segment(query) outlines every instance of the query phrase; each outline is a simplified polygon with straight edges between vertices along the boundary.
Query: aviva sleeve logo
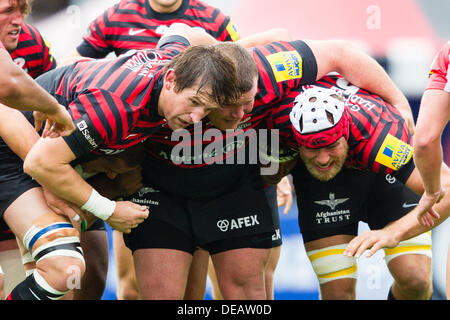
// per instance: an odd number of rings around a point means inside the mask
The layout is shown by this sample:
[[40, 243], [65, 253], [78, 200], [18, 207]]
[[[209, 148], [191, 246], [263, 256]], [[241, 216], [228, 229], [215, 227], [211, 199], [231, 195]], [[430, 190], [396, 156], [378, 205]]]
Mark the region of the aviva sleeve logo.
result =
[[381, 164], [394, 170], [398, 170], [404, 165], [409, 162], [412, 156], [413, 152], [413, 147], [388, 133], [376, 157], [375, 161]]
[[277, 82], [279, 82], [293, 79], [302, 78], [302, 59], [297, 51], [290, 51], [286, 52], [280, 52], [267, 56], [267, 60], [268, 60], [274, 73]]
[[227, 26], [226, 29], [230, 35], [231, 39], [234, 41], [236, 41], [240, 39], [240, 35], [238, 31], [237, 30], [236, 26], [230, 21]]

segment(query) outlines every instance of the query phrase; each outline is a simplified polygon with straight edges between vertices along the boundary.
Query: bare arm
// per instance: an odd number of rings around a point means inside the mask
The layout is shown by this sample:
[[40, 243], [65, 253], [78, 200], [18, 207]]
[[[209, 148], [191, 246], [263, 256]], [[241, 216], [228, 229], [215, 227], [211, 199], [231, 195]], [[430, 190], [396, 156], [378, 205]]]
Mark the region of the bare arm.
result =
[[408, 128], [412, 134], [414, 130], [414, 122], [411, 109], [407, 99], [390, 78], [384, 69], [374, 59], [358, 48], [352, 42], [341, 40], [331, 40], [327, 41], [313, 40], [304, 40], [311, 49], [316, 57], [318, 69], [317, 79], [320, 79], [328, 73], [334, 71], [339, 73], [347, 80], [358, 87], [363, 88], [379, 96], [387, 102], [397, 107], [407, 122]]
[[8, 107], [4, 105], [0, 104], [0, 119], [1, 123], [0, 128], [0, 135], [5, 142], [13, 152], [17, 154], [23, 161], [27, 154], [34, 144], [39, 138], [39, 136], [32, 126], [24, 116], [22, 113], [17, 110]]
[[67, 135], [74, 130], [74, 125], [70, 116], [63, 106], [59, 105], [55, 98], [50, 95], [42, 88], [26, 73], [13, 62], [6, 50], [0, 50], [0, 68], [2, 71], [2, 75], [0, 78], [0, 102], [12, 108], [24, 110], [33, 110], [41, 112], [40, 117], [37, 122], [37, 130], [40, 122], [46, 117], [57, 124], [52, 131], [59, 135]]
[[250, 35], [237, 41], [236, 42], [246, 48], [248, 48], [261, 45], [265, 45], [272, 42], [279, 41], [291, 41], [292, 39], [287, 29], [279, 28], [275, 28], [263, 32]]
[[51, 139], [45, 138], [41, 138], [33, 147], [28, 154], [24, 163], [24, 171], [30, 175], [35, 179], [45, 188], [54, 194], [82, 209], [89, 211], [98, 217], [103, 219], [112, 227], [123, 232], [128, 233], [146, 218], [148, 217], [148, 210], [145, 206], [141, 206], [128, 201], [122, 201], [114, 202], [99, 195], [95, 196], [98, 193], [71, 167], [70, 162], [75, 159], [75, 156], [69, 147], [62, 138]]
[[[393, 247], [397, 246], [399, 242], [409, 239], [425, 232], [445, 221], [450, 216], [450, 196], [448, 191], [442, 200], [432, 208], [439, 213], [439, 217], [432, 223], [427, 225], [418, 221], [418, 206], [404, 216], [380, 230], [375, 230], [364, 233], [354, 238], [347, 247], [344, 254], [357, 257], [361, 256], [366, 249], [370, 249], [368, 256], [372, 255], [379, 249], [387, 247]], [[421, 178], [416, 167], [406, 184], [409, 188], [420, 195], [423, 191], [423, 186]], [[450, 170], [444, 163], [441, 168], [441, 178], [443, 189], [450, 190]]]
[[440, 174], [440, 170], [442, 162], [442, 152], [441, 137], [444, 129], [447, 123], [450, 119], [450, 93], [439, 90], [426, 90], [423, 95], [417, 123], [416, 132], [414, 139], [414, 161], [419, 171], [424, 183], [425, 190], [430, 196], [441, 190]]
[[25, 160], [24, 165], [24, 170], [39, 182], [39, 183], [59, 197], [80, 207], [87, 202], [92, 191], [92, 187], [81, 178], [75, 170], [71, 167], [70, 162], [75, 159], [75, 156], [69, 147], [61, 137], [54, 139], [40, 139], [30, 151]]

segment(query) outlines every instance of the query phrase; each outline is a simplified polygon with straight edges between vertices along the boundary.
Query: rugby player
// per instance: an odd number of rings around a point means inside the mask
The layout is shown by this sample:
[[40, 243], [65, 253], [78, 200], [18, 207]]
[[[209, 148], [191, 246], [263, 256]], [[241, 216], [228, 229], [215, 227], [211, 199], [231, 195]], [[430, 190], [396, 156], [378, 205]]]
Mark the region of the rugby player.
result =
[[[450, 118], [450, 93], [449, 70], [450, 42], [447, 42], [439, 51], [436, 55], [432, 63], [430, 72], [428, 85], [423, 95], [417, 121], [416, 135], [414, 137], [414, 160], [423, 180], [425, 191], [418, 206], [423, 206], [418, 215], [419, 220], [423, 225], [428, 223], [422, 219], [423, 214], [436, 202], [440, 201], [445, 192], [449, 192], [449, 189], [443, 189], [440, 181], [442, 161], [442, 150], [441, 139], [443, 131], [447, 124]], [[447, 265], [447, 299], [450, 299], [450, 251], [449, 249]]]
[[[405, 122], [397, 110], [376, 96], [351, 84], [337, 74], [321, 78], [314, 86], [306, 86], [286, 99], [272, 115], [272, 126], [281, 130], [283, 143], [298, 151], [302, 161], [291, 170], [296, 192], [299, 211], [299, 224], [307, 252], [318, 278], [322, 299], [355, 299], [357, 271], [355, 259], [343, 256], [345, 247], [357, 234], [359, 221], [366, 221], [372, 229], [381, 228], [406, 214], [417, 204], [420, 197], [396, 180], [405, 181], [414, 168], [411, 160], [412, 150], [405, 152], [405, 158], [394, 166], [380, 156], [383, 142], [389, 147], [395, 146], [394, 141], [408, 145], [410, 138]], [[385, 250], [386, 262], [394, 280], [387, 299], [429, 299], [432, 293], [431, 282], [431, 235], [426, 233], [404, 242], [394, 248]], [[406, 162], [410, 167], [399, 170]]]
[[[200, 28], [204, 30], [218, 41], [235, 41], [240, 38], [239, 34], [235, 26], [231, 21], [221, 10], [201, 1], [193, 0], [149, 0], [135, 1], [123, 0], [106, 10], [94, 20], [90, 24], [88, 33], [72, 54], [63, 61], [71, 61], [75, 58], [80, 56], [96, 58], [102, 58], [112, 52], [117, 56], [131, 50], [138, 50], [154, 48], [162, 35], [167, 32], [173, 23], [183, 23], [193, 27]], [[115, 229], [113, 233], [114, 243], [114, 250], [118, 274], [117, 295], [119, 299], [133, 299], [138, 297], [137, 288], [130, 250], [124, 245], [122, 234]], [[199, 270], [203, 270], [207, 263], [206, 261], [197, 263]], [[206, 257], [205, 252], [201, 253], [198, 249], [193, 256], [195, 261], [196, 255]], [[192, 284], [192, 289], [204, 286], [205, 280], [202, 284], [196, 283]], [[201, 294], [190, 294], [188, 289], [186, 294], [196, 298], [202, 296]]]
[[[56, 195], [92, 213], [120, 231], [129, 232], [149, 215], [146, 207], [123, 201], [115, 202], [101, 196], [74, 171], [69, 163], [77, 158], [91, 154], [112, 154], [137, 144], [165, 126], [177, 130], [199, 120], [220, 104], [234, 104], [239, 95], [236, 85], [236, 70], [233, 62], [212, 46], [194, 46], [186, 50], [190, 43], [195, 44], [198, 38], [205, 39], [206, 33], [177, 24], [186, 37], [178, 37], [171, 42], [162, 43], [159, 49], [139, 52], [109, 60], [90, 61], [82, 61], [45, 74], [37, 79], [47, 90], [69, 108], [78, 129], [68, 137], [48, 140], [39, 140], [27, 156], [24, 165], [25, 170], [39, 182]], [[202, 61], [201, 65], [190, 62], [195, 60]]]
[[[12, 62], [10, 52], [15, 51], [20, 36], [24, 17], [30, 12], [30, 5], [28, 0], [0, 0], [0, 61], [1, 69], [3, 74], [0, 78], [0, 102], [8, 106], [18, 109], [39, 111], [36, 115], [36, 125], [38, 130], [45, 119], [48, 119], [48, 127], [52, 130], [45, 133], [64, 136], [70, 134], [74, 129], [74, 125], [69, 115], [63, 106], [59, 105], [55, 99], [33, 81], [33, 79], [16, 64]], [[31, 62], [30, 73], [34, 62]]]
[[[273, 220], [265, 197], [258, 165], [227, 165], [188, 162], [175, 163], [173, 150], [177, 143], [171, 139], [172, 131], [164, 128], [144, 143], [149, 154], [144, 163], [144, 190], [130, 197], [132, 201], [148, 204], [152, 213], [151, 218], [146, 220], [125, 237], [126, 244], [133, 251], [140, 291], [144, 299], [181, 299], [185, 288], [187, 270], [195, 247], [199, 246], [208, 250], [212, 256], [221, 292], [225, 299], [263, 299], [267, 297], [262, 274], [268, 258], [269, 250], [273, 245], [272, 238], [274, 231]], [[394, 85], [382, 68], [372, 59], [346, 42], [336, 41], [294, 41], [290, 42], [278, 42], [249, 50], [257, 64], [257, 70], [248, 69], [247, 74], [252, 74], [252, 81], [245, 83], [247, 90], [240, 105], [233, 108], [225, 106], [211, 112], [208, 116], [209, 122], [201, 123], [200, 139], [195, 138], [195, 127], [188, 128], [187, 135], [193, 138], [186, 141], [192, 148], [200, 146], [187, 160], [201, 157], [211, 141], [203, 139], [209, 128], [234, 129], [238, 127], [245, 131], [259, 126], [270, 113], [270, 107], [284, 98], [292, 89], [314, 81], [332, 70], [342, 71], [357, 82], [361, 65], [368, 69], [368, 75], [379, 79], [370, 85], [368, 78], [359, 79], [360, 83], [369, 86], [398, 105], [403, 105], [410, 114], [409, 106], [403, 95]], [[248, 226], [225, 229], [226, 222], [248, 218]], [[224, 160], [235, 155], [236, 149], [216, 156]], [[229, 132], [214, 138], [223, 141], [238, 134]], [[234, 50], [225, 43], [218, 43], [222, 50]], [[232, 52], [232, 56], [246, 56], [240, 52]], [[258, 207], [258, 215], [248, 215]], [[173, 235], [171, 239], [164, 238], [165, 233]]]

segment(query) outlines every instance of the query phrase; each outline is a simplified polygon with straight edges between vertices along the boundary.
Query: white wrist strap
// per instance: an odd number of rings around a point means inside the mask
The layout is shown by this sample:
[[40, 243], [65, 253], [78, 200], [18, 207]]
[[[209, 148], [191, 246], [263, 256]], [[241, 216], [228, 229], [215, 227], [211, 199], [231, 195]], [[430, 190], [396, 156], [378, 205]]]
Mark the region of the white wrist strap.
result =
[[116, 206], [116, 202], [108, 199], [102, 196], [93, 188], [89, 200], [80, 208], [90, 212], [100, 219], [105, 221], [112, 215], [114, 211]]

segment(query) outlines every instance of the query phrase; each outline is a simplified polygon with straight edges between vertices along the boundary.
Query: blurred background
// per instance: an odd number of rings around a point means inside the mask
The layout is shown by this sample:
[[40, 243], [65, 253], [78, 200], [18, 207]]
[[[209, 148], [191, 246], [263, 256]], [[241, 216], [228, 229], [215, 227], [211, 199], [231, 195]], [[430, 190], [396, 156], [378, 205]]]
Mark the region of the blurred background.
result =
[[[209, 4], [219, 8], [230, 16], [242, 37], [271, 28], [280, 27], [287, 28], [295, 39], [345, 39], [353, 41], [379, 61], [407, 97], [416, 117], [418, 112], [421, 96], [426, 85], [429, 67], [435, 54], [442, 45], [450, 39], [450, 23], [447, 16], [450, 11], [450, 1], [446, 0], [288, 0], [204, 0]], [[28, 17], [27, 22], [34, 24], [51, 44], [53, 53], [56, 59], [60, 59], [74, 50], [77, 46], [91, 21], [118, 0], [34, 0], [32, 15]], [[318, 284], [306, 255], [297, 223], [297, 209], [295, 204], [286, 216], [280, 211], [283, 244], [279, 264], [275, 274], [275, 299], [319, 299]], [[392, 280], [383, 259], [384, 253], [379, 252], [370, 259], [363, 257], [358, 260], [358, 277], [357, 299], [386, 299]], [[434, 292], [433, 299], [445, 299], [445, 269], [447, 250], [450, 239], [450, 218], [433, 231], [433, 276]], [[115, 300], [116, 276], [113, 253], [111, 250], [107, 287], [102, 299]], [[450, 136], [448, 127], [443, 136], [444, 158], [448, 166], [450, 159]], [[208, 279], [206, 299], [211, 299], [211, 287]], [[361, 222], [360, 231], [367, 230], [367, 226]]]

